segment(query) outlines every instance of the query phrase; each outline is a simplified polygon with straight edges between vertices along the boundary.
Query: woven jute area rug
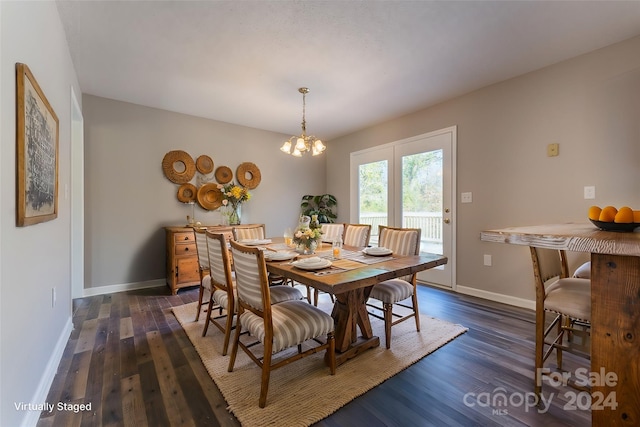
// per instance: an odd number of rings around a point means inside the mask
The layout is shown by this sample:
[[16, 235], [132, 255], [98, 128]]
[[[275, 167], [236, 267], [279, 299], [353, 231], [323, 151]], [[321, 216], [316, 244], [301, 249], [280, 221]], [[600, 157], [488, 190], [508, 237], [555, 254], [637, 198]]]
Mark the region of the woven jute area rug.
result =
[[[331, 376], [324, 360], [324, 351], [287, 365], [271, 372], [266, 408], [259, 408], [258, 403], [260, 387], [261, 369], [239, 348], [233, 373], [227, 371], [229, 356], [222, 356], [223, 334], [214, 325], [210, 325], [206, 337], [201, 337], [206, 313], [202, 312], [199, 322], [194, 322], [197, 304], [193, 303], [173, 308], [174, 315], [182, 326], [200, 356], [205, 367], [227, 401], [228, 408], [244, 426], [308, 426], [328, 416], [346, 404], [464, 333], [467, 328], [430, 317], [421, 314], [421, 331], [417, 333], [413, 319], [403, 322], [392, 328], [392, 349], [386, 350], [384, 342], [384, 321], [371, 317], [374, 334], [380, 337], [380, 347], [367, 351], [337, 367], [335, 376]], [[322, 303], [319, 307], [330, 311], [330, 304]]]

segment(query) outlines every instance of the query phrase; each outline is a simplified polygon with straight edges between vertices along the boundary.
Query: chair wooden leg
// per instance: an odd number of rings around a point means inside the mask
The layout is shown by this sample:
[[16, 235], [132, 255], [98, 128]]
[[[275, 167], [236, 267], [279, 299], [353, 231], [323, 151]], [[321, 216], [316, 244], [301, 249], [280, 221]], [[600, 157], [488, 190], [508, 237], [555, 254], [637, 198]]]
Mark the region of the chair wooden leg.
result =
[[[559, 336], [564, 333], [564, 329], [562, 328], [571, 320], [567, 317], [563, 316], [563, 317], [558, 323], [557, 328], [557, 332], [558, 336]], [[556, 351], [557, 365], [559, 370], [563, 369], [562, 368], [562, 349], [558, 347], [556, 347]], [[560, 345], [562, 345], [562, 340], [561, 338]]]
[[195, 319], [196, 323], [199, 319], [200, 313], [201, 312], [203, 296], [204, 292], [204, 285], [203, 287], [201, 283], [199, 291], [199, 296], [197, 308], [197, 311]]
[[209, 308], [210, 308], [207, 312], [207, 314], [205, 324], [202, 335], [203, 337], [206, 336], [208, 329], [209, 324], [212, 320], [211, 319], [212, 312], [211, 308], [214, 304], [213, 299], [213, 294], [211, 294], [209, 301]]
[[544, 343], [545, 315], [543, 310], [538, 309], [536, 313], [535, 340], [534, 374], [534, 391], [537, 396], [540, 396], [542, 385], [542, 376], [541, 371], [543, 363]]
[[240, 336], [242, 327], [241, 326], [240, 317], [239, 312], [236, 319], [236, 331], [233, 342], [232, 349], [229, 361], [228, 372], [232, 372], [234, 367], [236, 357], [238, 349]]
[[384, 303], [383, 306], [384, 317], [385, 329], [385, 334], [386, 348], [390, 350], [391, 338], [391, 329], [393, 320], [392, 315], [393, 304]]
[[272, 348], [272, 340], [265, 341], [264, 354], [262, 365], [262, 369], [261, 388], [259, 402], [259, 407], [263, 409], [266, 405], [266, 400], [268, 391], [270, 375], [271, 368]]
[[414, 289], [414, 292], [412, 296], [412, 301], [415, 319], [416, 329], [419, 333], [420, 331], [420, 320], [418, 304], [418, 300], [416, 291]]
[[233, 308], [230, 303], [227, 309], [227, 315], [225, 329], [225, 335], [222, 352], [222, 356], [226, 356], [228, 348], [231, 332], [233, 328], [234, 310], [234, 306]]
[[[314, 303], [313, 305], [317, 307], [318, 305], [319, 294], [319, 290], [315, 288], [314, 293]], [[334, 302], [335, 304], [335, 299], [333, 294], [330, 294], [330, 298], [333, 304]]]

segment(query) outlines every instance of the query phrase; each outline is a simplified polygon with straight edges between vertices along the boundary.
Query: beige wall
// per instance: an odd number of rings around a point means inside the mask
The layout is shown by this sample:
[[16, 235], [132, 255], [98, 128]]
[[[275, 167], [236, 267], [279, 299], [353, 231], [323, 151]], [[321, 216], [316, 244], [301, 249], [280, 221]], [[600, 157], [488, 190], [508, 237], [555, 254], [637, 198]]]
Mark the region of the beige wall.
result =
[[[326, 160], [332, 171], [327, 174], [327, 190], [343, 201], [349, 197], [348, 181], [349, 156], [351, 152], [451, 126], [457, 125], [457, 193], [473, 192], [473, 204], [457, 204], [457, 280], [458, 290], [519, 304], [535, 297], [528, 248], [480, 242], [480, 230], [500, 227], [586, 220], [589, 205], [628, 205], [640, 210], [640, 122], [638, 118], [640, 101], [640, 36], [630, 40], [485, 88], [425, 110], [380, 124], [329, 142]], [[560, 143], [560, 157], [546, 158], [546, 144]], [[596, 200], [583, 200], [583, 186], [596, 185]], [[483, 254], [492, 254], [493, 267], [483, 267]], [[348, 205], [340, 211], [340, 221], [349, 221]], [[573, 265], [586, 258], [582, 255], [570, 258]]]
[[[79, 95], [80, 91], [67, 46], [66, 39], [54, 2], [4, 2], [0, 3], [0, 88], [1, 117], [0, 134], [0, 180], [2, 187], [0, 202], [0, 266], [0, 341], [0, 426], [34, 425], [40, 413], [36, 411], [16, 410], [14, 403], [43, 403], [72, 328], [71, 317], [70, 260], [70, 199], [65, 196], [65, 189], [70, 183], [70, 156], [71, 86]], [[16, 227], [15, 164], [16, 154], [15, 62], [27, 64], [59, 119], [59, 136], [58, 219], [26, 227]], [[56, 307], [52, 307], [52, 290], [55, 286], [57, 296]]]
[[[83, 99], [85, 136], [85, 289], [93, 288], [87, 293], [103, 292], [96, 288], [108, 286], [122, 287], [164, 282], [165, 273], [165, 226], [184, 225], [191, 208], [177, 201], [176, 194], [179, 186], [165, 178], [161, 166], [164, 155], [171, 150], [184, 150], [194, 158], [206, 153], [214, 160], [214, 167], [225, 165], [234, 170], [243, 162], [253, 162], [260, 168], [262, 179], [260, 185], [252, 192], [252, 199], [242, 206], [242, 223], [266, 223], [267, 234], [281, 236], [285, 228], [297, 225], [301, 197], [305, 194], [323, 194], [325, 186], [325, 158], [307, 156], [300, 159], [294, 158], [279, 151], [282, 142], [290, 136], [194, 117], [93, 96], [85, 95]], [[196, 206], [196, 219], [204, 224], [219, 224], [221, 219], [218, 211], [208, 212]], [[295, 118], [292, 118], [292, 131], [295, 132]]]

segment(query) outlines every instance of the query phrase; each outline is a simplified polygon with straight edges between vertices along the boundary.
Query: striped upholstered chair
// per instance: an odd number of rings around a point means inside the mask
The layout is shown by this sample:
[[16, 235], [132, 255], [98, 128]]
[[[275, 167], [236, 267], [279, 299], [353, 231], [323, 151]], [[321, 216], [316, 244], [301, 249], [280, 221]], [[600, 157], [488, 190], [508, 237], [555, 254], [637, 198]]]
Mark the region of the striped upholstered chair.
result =
[[370, 238], [371, 230], [371, 225], [367, 224], [346, 224], [345, 228], [343, 241], [344, 245], [351, 246], [360, 247], [364, 247], [368, 246]]
[[[331, 316], [304, 301], [290, 301], [271, 305], [271, 288], [268, 283], [266, 267], [263, 253], [257, 248], [247, 247], [232, 241], [231, 246], [235, 266], [238, 303], [238, 316], [236, 330], [229, 362], [228, 371], [232, 373], [239, 346], [262, 370], [259, 406], [265, 407], [271, 371], [284, 366], [300, 358], [325, 350], [331, 374], [335, 374], [335, 352], [334, 321]], [[264, 351], [257, 355], [252, 352], [252, 344], [246, 344], [239, 339], [247, 332], [264, 346]], [[298, 352], [288, 357], [274, 360], [273, 355], [287, 348], [297, 346]], [[303, 352], [301, 343], [326, 336], [326, 341]], [[321, 357], [316, 363], [324, 363]]]
[[[385, 332], [386, 348], [389, 349], [391, 344], [391, 330], [392, 326], [414, 317], [416, 326], [416, 330], [420, 332], [420, 322], [416, 284], [416, 274], [401, 278], [391, 279], [374, 285], [370, 295], [370, 300], [377, 300], [367, 306], [378, 309], [368, 314], [383, 319], [385, 323]], [[403, 256], [419, 254], [421, 230], [417, 229], [388, 227], [379, 225], [379, 246], [392, 250], [394, 254]], [[410, 309], [412, 313], [405, 315], [400, 315], [393, 312], [394, 304]], [[376, 314], [379, 309], [384, 313], [382, 317]], [[411, 297], [411, 305], [403, 302]], [[395, 321], [393, 316], [398, 317]]]
[[[264, 224], [259, 224], [254, 226], [247, 226], [233, 227], [232, 232], [235, 240], [241, 243], [244, 240], [262, 240], [266, 238], [266, 229]], [[269, 276], [269, 281], [270, 285], [288, 285], [295, 286], [294, 280], [284, 278], [284, 277], [271, 274]]]
[[199, 266], [200, 282], [199, 296], [195, 321], [197, 322], [199, 319], [203, 304], [207, 302], [203, 302], [205, 289], [209, 290], [211, 279], [210, 274], [209, 261], [207, 249], [206, 234], [206, 228], [194, 228], [195, 239], [196, 243], [196, 248]]
[[[219, 234], [207, 231], [206, 238], [210, 269], [210, 290], [209, 309], [202, 336], [206, 335], [210, 323], [212, 323], [225, 334], [222, 354], [226, 356], [233, 323], [233, 318], [236, 311], [236, 303], [237, 299], [232, 272], [231, 259], [227, 246], [227, 241], [224, 234]], [[286, 286], [274, 286], [270, 287], [271, 295], [271, 303], [275, 304], [285, 301], [300, 300], [304, 298], [301, 292], [294, 288]], [[227, 320], [222, 323], [223, 318]]]
[[265, 231], [265, 224], [259, 224], [255, 226], [245, 226], [233, 227], [232, 230], [234, 240], [239, 241], [246, 239], [256, 240], [257, 239], [265, 239], [266, 232]]
[[322, 237], [322, 242], [333, 242], [339, 235], [344, 241], [344, 233], [345, 225], [342, 223], [321, 223]]

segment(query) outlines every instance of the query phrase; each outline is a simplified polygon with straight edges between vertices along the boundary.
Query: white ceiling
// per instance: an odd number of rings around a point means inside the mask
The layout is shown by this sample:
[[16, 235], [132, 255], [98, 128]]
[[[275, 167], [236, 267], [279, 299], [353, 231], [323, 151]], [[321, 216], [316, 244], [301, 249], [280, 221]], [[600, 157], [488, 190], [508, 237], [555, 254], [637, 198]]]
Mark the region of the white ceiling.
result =
[[79, 82], [84, 93], [287, 134], [299, 134], [302, 111], [302, 97], [297, 88], [307, 87], [307, 132], [325, 140], [341, 136], [375, 123], [413, 112], [465, 93], [573, 57], [640, 34], [640, 1], [316, 1], [57, 1]]

